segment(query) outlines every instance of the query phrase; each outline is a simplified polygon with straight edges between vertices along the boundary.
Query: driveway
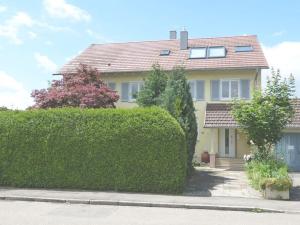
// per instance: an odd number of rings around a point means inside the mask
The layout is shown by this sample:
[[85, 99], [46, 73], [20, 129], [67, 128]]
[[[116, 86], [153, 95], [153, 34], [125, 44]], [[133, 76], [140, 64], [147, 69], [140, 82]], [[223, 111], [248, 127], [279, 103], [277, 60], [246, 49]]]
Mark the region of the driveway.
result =
[[231, 171], [223, 169], [212, 168], [202, 167], [197, 167], [188, 182], [187, 186], [185, 190], [185, 195], [198, 196], [213, 196], [211, 197], [220, 196], [238, 197], [253, 198], [262, 198], [260, 193], [251, 187], [244, 171]]

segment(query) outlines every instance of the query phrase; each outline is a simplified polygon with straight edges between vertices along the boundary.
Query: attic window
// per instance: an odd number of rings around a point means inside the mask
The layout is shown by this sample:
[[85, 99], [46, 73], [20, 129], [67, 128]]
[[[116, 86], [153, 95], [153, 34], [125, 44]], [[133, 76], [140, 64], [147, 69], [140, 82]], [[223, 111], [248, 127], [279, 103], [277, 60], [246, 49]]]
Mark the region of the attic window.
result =
[[208, 50], [208, 57], [210, 58], [221, 57], [225, 57], [226, 53], [226, 48], [223, 46], [212, 46], [214, 47], [209, 47]]
[[207, 48], [205, 47], [200, 47], [196, 48], [191, 48], [190, 53], [190, 57], [191, 59], [196, 58], [206, 58], [207, 52]]
[[235, 48], [235, 52], [248, 52], [253, 51], [253, 47], [250, 45], [247, 45], [243, 46], [236, 46]]
[[166, 56], [170, 55], [170, 50], [166, 49], [167, 50], [161, 50], [160, 52], [160, 56]]

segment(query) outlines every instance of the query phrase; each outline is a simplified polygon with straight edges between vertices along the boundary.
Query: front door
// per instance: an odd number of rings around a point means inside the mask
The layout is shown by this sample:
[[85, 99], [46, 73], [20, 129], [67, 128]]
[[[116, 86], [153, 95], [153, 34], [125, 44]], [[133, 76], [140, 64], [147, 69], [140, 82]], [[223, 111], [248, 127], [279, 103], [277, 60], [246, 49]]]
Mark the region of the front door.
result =
[[236, 154], [235, 153], [236, 151], [235, 146], [235, 129], [223, 128], [220, 129], [219, 142], [219, 153], [220, 157], [228, 157], [235, 158]]

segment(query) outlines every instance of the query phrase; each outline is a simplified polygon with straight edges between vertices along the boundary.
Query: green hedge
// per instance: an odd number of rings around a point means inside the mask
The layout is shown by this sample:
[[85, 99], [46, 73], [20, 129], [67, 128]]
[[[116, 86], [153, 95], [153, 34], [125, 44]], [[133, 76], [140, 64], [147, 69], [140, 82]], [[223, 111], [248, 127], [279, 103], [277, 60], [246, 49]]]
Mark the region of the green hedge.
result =
[[185, 148], [185, 141], [184, 134], [180, 126], [166, 111], [157, 108], [141, 109], [69, 109], [62, 109], [0, 112], [0, 185], [5, 186], [42, 188], [64, 188], [104, 190], [128, 191], [166, 193], [177, 193], [183, 191], [186, 175], [186, 162], [187, 152]]

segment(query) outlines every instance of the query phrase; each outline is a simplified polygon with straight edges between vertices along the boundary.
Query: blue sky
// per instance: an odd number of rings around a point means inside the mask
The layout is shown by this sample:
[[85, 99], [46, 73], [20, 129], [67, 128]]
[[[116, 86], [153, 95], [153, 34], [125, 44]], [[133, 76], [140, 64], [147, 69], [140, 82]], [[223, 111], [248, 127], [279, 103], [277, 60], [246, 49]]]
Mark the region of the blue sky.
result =
[[[175, 29], [179, 31], [184, 27], [189, 31], [189, 37], [230, 36], [234, 35], [257, 34], [261, 42], [270, 65], [281, 69], [283, 74], [287, 75], [293, 73], [296, 78], [298, 89], [300, 85], [300, 31], [299, 27], [300, 15], [300, 1], [282, 1], [278, 0], [270, 1], [253, 0], [249, 1], [220, 0], [200, 1], [158, 1], [154, 0], [144, 1], [120, 1], [115, 0], [107, 1], [75, 0], [30, 0], [26, 1], [10, 0], [5, 1], [0, 0], [0, 105], [5, 105], [11, 107], [23, 108], [31, 104], [30, 93], [32, 89], [38, 89], [46, 87], [54, 71], [92, 43], [116, 42], [167, 39], [169, 30]], [[296, 93], [300, 97], [300, 90]], [[265, 71], [264, 76], [269, 72]]]

